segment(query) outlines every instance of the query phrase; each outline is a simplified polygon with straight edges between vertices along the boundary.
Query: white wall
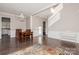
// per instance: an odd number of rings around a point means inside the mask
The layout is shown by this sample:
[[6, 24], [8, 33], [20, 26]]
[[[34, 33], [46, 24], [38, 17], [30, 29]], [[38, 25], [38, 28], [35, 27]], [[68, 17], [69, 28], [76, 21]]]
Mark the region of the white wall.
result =
[[52, 29], [51, 27], [50, 30], [53, 29], [51, 30], [60, 31], [68, 31], [79, 32], [79, 26], [78, 28], [79, 22], [79, 4], [69, 3], [71, 4], [66, 3], [68, 4], [62, 4], [64, 5], [62, 10], [61, 13], [61, 17], [60, 15], [61, 19], [59, 21], [52, 25]]
[[[79, 25], [78, 27], [79, 23], [79, 4], [74, 3], [76, 4], [72, 3], [68, 4], [69, 3], [62, 4], [65, 6], [63, 6], [63, 10], [61, 12], [61, 17], [60, 15], [61, 19], [55, 23], [50, 27], [48, 33], [49, 31], [49, 35], [48, 36], [52, 38], [62, 39], [60, 38], [62, 37], [61, 33], [68, 34], [70, 33], [72, 37], [73, 36], [75, 37], [76, 36], [75, 42], [76, 41], [77, 42], [78, 41], [79, 43]], [[66, 40], [68, 39], [63, 39]], [[74, 32], [74, 35], [73, 34]], [[70, 36], [70, 35], [69, 34], [69, 36]], [[70, 38], [69, 37], [69, 39], [70, 39]], [[74, 40], [73, 39], [73, 41], [74, 41]]]
[[32, 28], [34, 36], [39, 36], [39, 31], [38, 27], [40, 26], [43, 27], [43, 21], [45, 21], [47, 20], [39, 17], [37, 17], [33, 16], [32, 19]]
[[30, 29], [30, 18], [27, 18], [26, 21], [26, 28], [29, 29]]
[[10, 26], [11, 28], [11, 37], [15, 37], [15, 30], [17, 29], [21, 29], [25, 30], [26, 28], [26, 19], [22, 19], [13, 14], [6, 13], [4, 12], [0, 12], [0, 39], [1, 37], [1, 17], [9, 17], [11, 20]]

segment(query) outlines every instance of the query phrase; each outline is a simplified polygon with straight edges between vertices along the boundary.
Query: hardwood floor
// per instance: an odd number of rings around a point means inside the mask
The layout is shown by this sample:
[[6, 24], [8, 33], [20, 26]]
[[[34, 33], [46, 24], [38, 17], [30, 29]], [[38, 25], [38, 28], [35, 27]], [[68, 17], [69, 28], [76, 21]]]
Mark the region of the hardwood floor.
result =
[[[9, 39], [11, 38], [1, 39], [0, 42], [0, 55], [6, 55], [15, 51], [22, 50], [20, 49], [28, 48], [28, 47], [33, 45], [34, 44], [38, 43], [38, 37], [36, 37], [32, 40], [34, 41], [29, 41], [29, 40], [25, 42], [20, 42], [15, 39], [16, 38], [13, 38]], [[78, 43], [68, 42], [56, 39], [46, 38], [48, 37], [43, 37], [43, 44], [53, 48], [59, 47], [65, 49], [65, 48], [69, 48], [69, 52], [70, 51], [73, 49], [75, 49], [75, 53], [73, 54], [77, 54], [75, 55], [79, 54], [79, 44]]]
[[10, 39], [5, 39], [7, 40], [4, 39], [0, 40], [0, 53], [1, 55], [10, 53], [16, 51], [20, 50], [27, 47], [32, 45], [32, 42], [28, 41], [24, 42], [15, 41], [17, 40], [14, 38]]

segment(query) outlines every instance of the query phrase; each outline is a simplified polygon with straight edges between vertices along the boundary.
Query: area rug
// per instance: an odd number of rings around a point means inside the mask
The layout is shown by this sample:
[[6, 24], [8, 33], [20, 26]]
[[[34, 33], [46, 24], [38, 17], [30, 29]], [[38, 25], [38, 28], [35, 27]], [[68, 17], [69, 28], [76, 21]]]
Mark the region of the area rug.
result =
[[45, 46], [37, 44], [35, 45], [34, 45], [24, 49], [11, 53], [7, 54], [10, 55], [57, 55], [61, 54], [62, 51], [60, 50], [55, 49], [57, 48], [52, 48]]

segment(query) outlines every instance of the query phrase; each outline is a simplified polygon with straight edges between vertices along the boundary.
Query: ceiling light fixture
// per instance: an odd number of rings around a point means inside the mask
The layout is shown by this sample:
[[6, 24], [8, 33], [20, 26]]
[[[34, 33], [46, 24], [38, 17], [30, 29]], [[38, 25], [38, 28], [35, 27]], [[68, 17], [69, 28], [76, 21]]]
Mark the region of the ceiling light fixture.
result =
[[21, 18], [25, 18], [23, 13], [22, 13], [18, 16]]
[[52, 8], [50, 8], [50, 10], [53, 14], [54, 13], [54, 9]]

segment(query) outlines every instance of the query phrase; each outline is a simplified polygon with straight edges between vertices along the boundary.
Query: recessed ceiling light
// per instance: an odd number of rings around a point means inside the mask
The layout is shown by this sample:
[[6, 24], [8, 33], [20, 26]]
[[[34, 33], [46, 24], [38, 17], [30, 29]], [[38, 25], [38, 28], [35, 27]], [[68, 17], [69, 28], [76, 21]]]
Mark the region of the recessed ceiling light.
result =
[[54, 9], [52, 8], [50, 8], [51, 13], [54, 13]]

